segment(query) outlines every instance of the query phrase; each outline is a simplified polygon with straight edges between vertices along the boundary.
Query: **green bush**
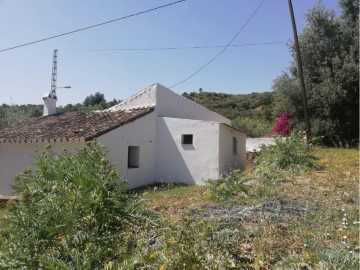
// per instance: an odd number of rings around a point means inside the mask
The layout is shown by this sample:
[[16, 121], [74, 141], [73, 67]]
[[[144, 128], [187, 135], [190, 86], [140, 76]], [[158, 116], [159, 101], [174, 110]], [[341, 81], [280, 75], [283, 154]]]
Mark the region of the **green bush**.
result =
[[275, 137], [275, 145], [266, 146], [262, 146], [261, 149], [256, 158], [256, 166], [253, 173], [256, 180], [254, 185], [254, 189], [251, 190], [251, 195], [264, 198], [271, 198], [278, 195], [278, 191], [279, 181], [286, 180], [290, 180], [301, 172], [308, 171], [321, 168], [317, 163], [317, 159], [313, 152], [313, 146], [305, 141], [300, 134], [293, 134], [289, 137], [286, 138], [282, 137]]
[[207, 181], [207, 193], [212, 200], [220, 202], [230, 200], [228, 199], [236, 197], [238, 198], [243, 197], [247, 197], [250, 188], [249, 183], [249, 179], [245, 178], [243, 173], [239, 170], [235, 170], [230, 172], [227, 176], [216, 180], [211, 180]]
[[126, 182], [119, 178], [113, 164], [106, 160], [106, 150], [96, 143], [90, 143], [75, 153], [64, 151], [60, 154], [56, 154], [49, 149], [39, 156], [34, 171], [28, 170], [16, 177], [14, 188], [21, 196], [21, 200], [17, 203], [12, 203], [8, 206], [9, 214], [4, 218], [0, 234], [0, 269], [101, 269], [115, 260], [121, 261], [127, 256], [131, 249], [131, 236], [124, 233], [130, 226], [134, 227], [140, 216], [135, 198], [126, 192]]
[[266, 167], [273, 171], [288, 171], [297, 172], [310, 170], [319, 168], [317, 163], [317, 159], [313, 153], [313, 146], [305, 141], [301, 136], [301, 134], [294, 134], [291, 136], [286, 138], [278, 137], [275, 138], [275, 145], [263, 146], [257, 158], [257, 166], [261, 168]]

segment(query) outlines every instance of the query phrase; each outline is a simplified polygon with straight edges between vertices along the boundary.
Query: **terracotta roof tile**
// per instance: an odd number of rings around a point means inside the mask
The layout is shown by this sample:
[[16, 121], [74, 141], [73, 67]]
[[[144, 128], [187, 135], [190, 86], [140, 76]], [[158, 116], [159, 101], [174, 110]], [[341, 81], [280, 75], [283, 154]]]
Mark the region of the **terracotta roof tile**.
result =
[[18, 124], [0, 129], [0, 142], [22, 142], [26, 143], [35, 142], [48, 142], [51, 140], [59, 141], [82, 140], [88, 141], [100, 136], [112, 130], [135, 120], [153, 111], [155, 107], [141, 107], [129, 110], [122, 110], [111, 112], [96, 112], [92, 111], [74, 112], [70, 112], [36, 118], [29, 119]]

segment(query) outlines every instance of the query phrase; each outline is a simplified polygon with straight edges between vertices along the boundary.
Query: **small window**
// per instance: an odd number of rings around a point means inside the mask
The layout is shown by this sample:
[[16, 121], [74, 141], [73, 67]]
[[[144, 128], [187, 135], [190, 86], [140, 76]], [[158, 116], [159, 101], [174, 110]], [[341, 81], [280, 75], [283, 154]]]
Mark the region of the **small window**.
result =
[[128, 168], [139, 168], [139, 146], [129, 146], [128, 149]]
[[233, 145], [232, 143], [233, 147], [233, 155], [237, 155], [237, 144], [238, 142], [236, 138], [234, 136], [233, 138]]
[[193, 135], [191, 134], [183, 134], [182, 137], [182, 144], [193, 144]]

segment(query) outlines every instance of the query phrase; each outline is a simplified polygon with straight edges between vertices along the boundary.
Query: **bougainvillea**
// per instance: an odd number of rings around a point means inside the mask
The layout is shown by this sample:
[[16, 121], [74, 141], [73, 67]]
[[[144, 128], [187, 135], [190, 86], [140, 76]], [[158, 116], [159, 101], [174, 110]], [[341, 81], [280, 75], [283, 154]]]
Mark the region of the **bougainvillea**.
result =
[[282, 136], [289, 136], [292, 128], [290, 121], [290, 114], [286, 112], [284, 112], [277, 120], [277, 122], [274, 128], [274, 132]]

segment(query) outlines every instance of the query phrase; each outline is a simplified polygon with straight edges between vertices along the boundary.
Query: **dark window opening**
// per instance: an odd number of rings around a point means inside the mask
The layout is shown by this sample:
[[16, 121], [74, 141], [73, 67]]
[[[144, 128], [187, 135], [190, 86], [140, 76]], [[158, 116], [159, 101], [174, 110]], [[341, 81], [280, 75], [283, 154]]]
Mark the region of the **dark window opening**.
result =
[[186, 134], [182, 135], [182, 144], [193, 144], [193, 135], [191, 134]]
[[233, 145], [232, 143], [233, 147], [233, 155], [237, 155], [237, 144], [238, 142], [236, 138], [234, 136], [233, 138]]
[[139, 146], [129, 146], [128, 149], [128, 168], [139, 168]]

